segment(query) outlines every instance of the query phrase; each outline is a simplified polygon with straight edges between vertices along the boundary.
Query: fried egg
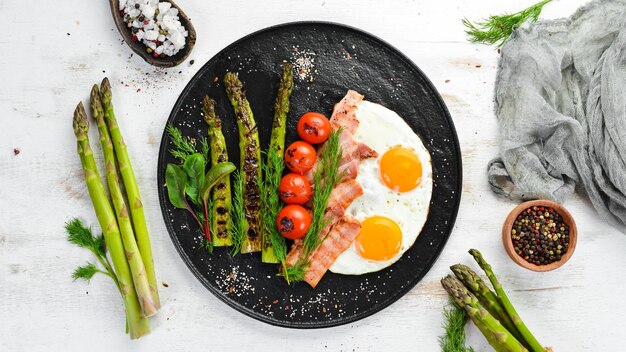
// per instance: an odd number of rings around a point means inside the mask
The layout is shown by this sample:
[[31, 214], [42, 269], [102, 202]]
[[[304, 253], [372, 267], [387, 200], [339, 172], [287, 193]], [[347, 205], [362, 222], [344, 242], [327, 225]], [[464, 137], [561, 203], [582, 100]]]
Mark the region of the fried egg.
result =
[[364, 160], [359, 163], [357, 179], [363, 189], [363, 195], [352, 202], [345, 212], [361, 222], [362, 227], [356, 239], [347, 250], [342, 253], [329, 269], [334, 273], [352, 275], [358, 275], [381, 270], [395, 263], [414, 243], [426, 222], [432, 191], [432, 169], [430, 155], [421, 140], [397, 113], [381, 105], [362, 100], [357, 107], [356, 116], [360, 124], [354, 136], [357, 141], [364, 143], [379, 153], [378, 157]]

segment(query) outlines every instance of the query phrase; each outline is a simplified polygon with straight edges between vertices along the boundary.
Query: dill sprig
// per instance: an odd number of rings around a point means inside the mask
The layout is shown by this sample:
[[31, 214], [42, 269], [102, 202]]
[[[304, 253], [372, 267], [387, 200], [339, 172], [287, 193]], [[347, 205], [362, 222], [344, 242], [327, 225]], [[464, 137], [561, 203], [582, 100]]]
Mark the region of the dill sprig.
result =
[[439, 342], [442, 352], [474, 352], [473, 348], [465, 346], [465, 332], [464, 328], [468, 318], [468, 313], [462, 308], [452, 301], [450, 308], [444, 308], [443, 315], [444, 313], [445, 321], [443, 327], [445, 331], [444, 335], [439, 337]]
[[339, 168], [343, 153], [338, 140], [343, 129], [339, 129], [331, 133], [321, 152], [319, 163], [313, 176], [315, 192], [313, 198], [313, 205], [312, 210], [313, 214], [311, 224], [303, 240], [303, 252], [300, 258], [293, 267], [289, 267], [283, 271], [282, 276], [289, 277], [290, 281], [294, 282], [303, 280], [306, 273], [306, 268], [309, 263], [309, 255], [322, 243], [325, 238], [320, 237], [320, 232], [327, 224], [324, 218], [329, 197], [336, 184], [340, 181], [343, 175], [339, 172]]
[[467, 28], [466, 33], [470, 38], [470, 42], [475, 43], [481, 43], [489, 45], [497, 44], [498, 48], [502, 46], [504, 42], [508, 39], [512, 32], [521, 26], [526, 21], [536, 22], [544, 6], [553, 0], [544, 0], [536, 4], [516, 13], [511, 14], [493, 15], [482, 21], [472, 23], [466, 17], [462, 21]]
[[232, 247], [231, 254], [234, 256], [240, 252], [243, 240], [245, 235], [246, 223], [244, 212], [244, 181], [243, 176], [240, 170], [234, 171], [233, 185], [233, 191], [234, 195], [230, 212], [229, 227], [232, 232]]
[[96, 257], [100, 263], [105, 269], [104, 271], [97, 268], [95, 264], [88, 262], [86, 265], [77, 267], [71, 276], [75, 280], [80, 279], [88, 281], [97, 273], [101, 273], [110, 277], [119, 289], [119, 282], [110, 262], [106, 254], [106, 246], [104, 238], [102, 234], [98, 236], [93, 235], [91, 228], [85, 226], [79, 218], [73, 218], [65, 224], [65, 228], [68, 235], [67, 239], [71, 243], [83, 248], [90, 250]]
[[[259, 181], [259, 186], [261, 193], [261, 221], [262, 233], [267, 234], [270, 240], [276, 258], [281, 264], [285, 270], [285, 263], [287, 252], [287, 247], [285, 239], [279, 232], [276, 225], [276, 218], [283, 205], [278, 193], [278, 189], [284, 169], [284, 163], [282, 157], [275, 148], [270, 148], [266, 153], [266, 158], [262, 158], [261, 167], [264, 176], [262, 181]], [[289, 283], [289, 277], [286, 278]]]
[[[189, 137], [184, 137], [181, 131], [177, 128], [171, 124], [166, 125], [166, 130], [175, 148], [168, 151], [175, 157], [184, 160], [189, 156], [196, 153], [196, 144], [194, 140]], [[208, 160], [206, 156], [204, 160]]]
[[[206, 249], [209, 253], [213, 253], [213, 248], [214, 248], [212, 240], [208, 240], [205, 235], [203, 240], [202, 247]], [[215, 235], [215, 230], [213, 225], [213, 212], [209, 210], [208, 215], [208, 219], [207, 219], [211, 236]], [[208, 200], [207, 208], [209, 209], [213, 209], [214, 204], [214, 200], [210, 197]], [[203, 219], [204, 215], [202, 212], [199, 212]], [[204, 222], [204, 219], [200, 220]]]
[[209, 154], [210, 152], [210, 148], [209, 143], [207, 138], [203, 136], [203, 137], [200, 138], [200, 144], [201, 146], [200, 151], [203, 156], [205, 161], [206, 161], [207, 166], [209, 164], [211, 159]]

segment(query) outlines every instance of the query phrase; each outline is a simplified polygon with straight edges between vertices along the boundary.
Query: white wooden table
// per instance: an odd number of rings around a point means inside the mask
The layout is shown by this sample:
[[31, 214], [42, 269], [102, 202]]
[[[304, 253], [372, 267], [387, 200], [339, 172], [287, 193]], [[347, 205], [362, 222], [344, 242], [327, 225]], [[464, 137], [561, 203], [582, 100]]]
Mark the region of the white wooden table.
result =
[[[4, 25], [0, 41], [0, 232], [0, 351], [133, 351], [221, 351], [244, 350], [287, 351], [438, 351], [437, 336], [441, 334], [442, 307], [448, 301], [438, 279], [447, 274], [449, 265], [459, 262], [473, 264], [466, 250], [479, 247], [493, 266], [518, 309], [540, 341], [560, 351], [623, 351], [624, 298], [626, 294], [626, 236], [602, 222], [587, 201], [576, 197], [565, 203], [578, 222], [580, 234], [577, 251], [568, 264], [554, 272], [538, 274], [520, 268], [507, 258], [500, 241], [501, 222], [514, 204], [494, 197], [486, 184], [485, 165], [497, 152], [497, 126], [493, 111], [492, 93], [498, 56], [494, 48], [468, 44], [460, 20], [464, 16], [472, 19], [529, 6], [534, 0], [507, 2], [495, 0], [479, 1], [340, 1], [336, 0], [298, 1], [178, 1], [192, 19], [199, 37], [189, 62], [168, 70], [158, 70], [144, 63], [120, 40], [105, 1], [0, 1], [0, 22]], [[324, 20], [345, 23], [378, 35], [405, 53], [429, 76], [446, 101], [457, 128], [463, 153], [464, 183], [461, 207], [455, 229], [439, 260], [425, 278], [403, 298], [382, 312], [353, 324], [325, 330], [293, 330], [270, 326], [242, 315], [216, 299], [191, 274], [174, 248], [164, 226], [157, 198], [156, 177], [157, 152], [165, 121], [180, 91], [203, 63], [232, 41], [266, 26], [297, 20]], [[70, 280], [72, 269], [93, 257], [68, 243], [62, 227], [70, 217], [79, 216], [92, 225], [97, 223], [83, 180], [71, 125], [72, 111], [79, 100], [87, 101], [90, 86], [106, 75], [114, 82], [116, 107], [130, 151], [147, 212], [158, 278], [169, 286], [160, 288], [164, 309], [152, 322], [153, 334], [132, 343], [124, 333], [124, 310], [113, 284], [105, 277], [96, 277], [89, 284]], [[560, 0], [546, 7], [543, 18], [566, 17], [585, 1]], [[492, 350], [473, 326], [468, 328], [469, 342], [478, 351]]]

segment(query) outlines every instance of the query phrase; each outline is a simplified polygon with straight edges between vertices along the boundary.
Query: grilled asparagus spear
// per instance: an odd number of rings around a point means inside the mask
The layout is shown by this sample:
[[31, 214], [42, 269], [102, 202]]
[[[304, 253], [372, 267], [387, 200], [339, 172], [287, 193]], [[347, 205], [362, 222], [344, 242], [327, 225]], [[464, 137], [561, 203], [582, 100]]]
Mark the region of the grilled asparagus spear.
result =
[[284, 150], [286, 127], [286, 121], [290, 106], [289, 100], [293, 87], [293, 65], [290, 63], [286, 63], [283, 67], [283, 72], [280, 83], [278, 93], [274, 107], [274, 115], [270, 143], [270, 149], [276, 150], [278, 155], [282, 158], [284, 154]]
[[[287, 62], [283, 67], [283, 71], [276, 100], [274, 107], [274, 115], [270, 143], [270, 153], [266, 156], [268, 159], [267, 165], [274, 167], [270, 161], [270, 154], [275, 151], [276, 157], [282, 160], [284, 153], [284, 149], [286, 129], [286, 121], [290, 106], [289, 100], [293, 87], [293, 65]], [[275, 221], [263, 221], [262, 242], [262, 262], [267, 263], [278, 263], [279, 261], [272, 243], [270, 229], [267, 229], [268, 226], [275, 226]], [[274, 169], [264, 170], [264, 181], [268, 186], [265, 192], [278, 192], [277, 188], [283, 171]], [[276, 209], [276, 204], [262, 204], [266, 211], [272, 209]], [[266, 202], [270, 200], [279, 201], [277, 195], [271, 197], [263, 195]], [[274, 219], [277, 214], [272, 214], [268, 219]], [[281, 237], [276, 239], [285, 242]]]
[[[212, 238], [214, 247], [233, 245], [230, 231], [229, 210], [231, 207], [231, 194], [230, 177], [227, 176], [220, 179], [213, 189], [211, 196], [213, 201], [211, 230], [213, 234]], [[222, 124], [221, 119], [215, 114], [215, 101], [207, 96], [204, 96], [202, 109], [206, 123], [208, 124], [208, 134], [210, 142], [210, 157], [212, 166], [228, 161], [228, 156], [226, 144], [224, 136], [222, 132]]]
[[244, 184], [244, 212], [246, 225], [245, 236], [241, 248], [241, 253], [246, 253], [257, 252], [261, 250], [260, 217], [260, 191], [258, 183], [261, 177], [260, 160], [261, 151], [259, 141], [257, 127], [248, 101], [243, 90], [243, 86], [237, 75], [232, 72], [227, 72], [224, 78], [224, 82], [227, 94], [235, 112], [239, 132], [240, 158], [240, 166], [242, 173]]

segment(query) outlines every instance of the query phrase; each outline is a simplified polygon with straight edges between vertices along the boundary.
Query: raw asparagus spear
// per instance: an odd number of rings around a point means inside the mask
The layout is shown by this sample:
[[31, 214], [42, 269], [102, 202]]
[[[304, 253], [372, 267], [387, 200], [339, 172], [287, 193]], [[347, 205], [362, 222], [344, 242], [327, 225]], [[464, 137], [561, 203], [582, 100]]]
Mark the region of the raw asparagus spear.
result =
[[496, 352], [527, 352], [527, 350], [508, 330], [481, 305], [476, 297], [457, 279], [449, 275], [441, 280], [442, 285], [446, 291], [450, 294], [457, 304], [465, 309], [470, 318], [482, 333]]
[[224, 81], [227, 94], [236, 115], [239, 133], [240, 157], [241, 162], [240, 165], [244, 182], [244, 205], [245, 221], [247, 226], [241, 248], [241, 253], [257, 252], [261, 250], [260, 219], [260, 190], [258, 184], [261, 178], [260, 159], [260, 148], [257, 127], [248, 101], [243, 90], [243, 86], [237, 75], [232, 72], [228, 72], [225, 76]]
[[499, 320], [506, 329], [510, 332], [522, 343], [528, 348], [525, 341], [500, 303], [496, 295], [478, 275], [466, 265], [461, 264], [457, 264], [450, 267], [450, 268], [458, 279], [478, 298], [480, 302], [495, 318]]
[[116, 214], [117, 219], [122, 238], [123, 245], [130, 268], [134, 284], [144, 316], [149, 317], [155, 315], [158, 311], [153, 300], [147, 278], [145, 268], [136, 241], [126, 202], [122, 193], [117, 172], [116, 162], [113, 147], [104, 119], [104, 113], [100, 99], [98, 86], [94, 85], [91, 92], [90, 102], [92, 114], [97, 124], [100, 136], [100, 140], [104, 153], [106, 176], [109, 190]]
[[530, 346], [530, 350], [534, 352], [543, 352], [546, 350], [536, 339], [519, 316], [492, 270], [491, 266], [486, 262], [479, 251], [475, 249], [470, 249], [469, 252], [478, 264], [485, 272], [496, 292], [498, 300], [516, 327], [519, 332], [523, 337], [526, 343]]
[[[221, 178], [217, 184], [213, 188], [211, 196], [213, 205], [212, 212], [212, 222], [211, 227], [213, 235], [212, 240], [215, 247], [232, 245], [232, 239], [230, 229], [229, 209], [231, 208], [231, 194], [230, 177], [226, 176]], [[204, 96], [202, 109], [206, 123], [208, 124], [208, 134], [210, 142], [210, 153], [211, 165], [214, 166], [219, 163], [228, 162], [228, 156], [226, 144], [222, 129], [222, 123], [220, 118], [216, 115], [215, 108], [215, 101], [207, 96]]]
[[147, 276], [154, 302], [157, 308], [160, 309], [160, 303], [151, 247], [150, 240], [138, 187], [125, 143], [120, 130], [113, 110], [111, 86], [107, 78], [104, 78], [101, 84], [100, 91], [101, 99], [104, 110], [104, 116], [112, 140], [120, 171], [129, 202], [130, 212], [134, 230], [138, 246], [146, 271]]
[[135, 339], [148, 334], [150, 330], [149, 320], [143, 316], [136, 292], [133, 283], [130, 268], [125, 256], [125, 252], [114, 212], [108, 199], [97, 169], [88, 137], [89, 125], [82, 101], [77, 107], [74, 113], [73, 126], [77, 142], [77, 150], [79, 154], [85, 177], [85, 181], [100, 225], [102, 229], [118, 280], [121, 295], [122, 295], [126, 311], [126, 319], [131, 338]]
[[[274, 117], [272, 127], [270, 142], [270, 153], [265, 157], [269, 159], [266, 165], [270, 165], [269, 158], [273, 150], [278, 158], [282, 160], [284, 153], [284, 149], [286, 129], [286, 121], [290, 106], [289, 100], [293, 87], [293, 69], [292, 64], [286, 63], [283, 67], [283, 73], [281, 79], [277, 96], [274, 107]], [[264, 228], [262, 232], [262, 262], [267, 263], [279, 263], [271, 238], [270, 229]], [[277, 188], [283, 170], [264, 170], [264, 182], [270, 182], [264, 191], [278, 192]], [[278, 196], [263, 195], [262, 198], [267, 201], [271, 199], [278, 200]], [[276, 204], [270, 205], [268, 203], [266, 211], [270, 209], [276, 209]], [[273, 221], [267, 224], [264, 223], [262, 227], [275, 226]], [[277, 214], [272, 214], [274, 219]], [[271, 176], [274, 180], [268, 180]]]

